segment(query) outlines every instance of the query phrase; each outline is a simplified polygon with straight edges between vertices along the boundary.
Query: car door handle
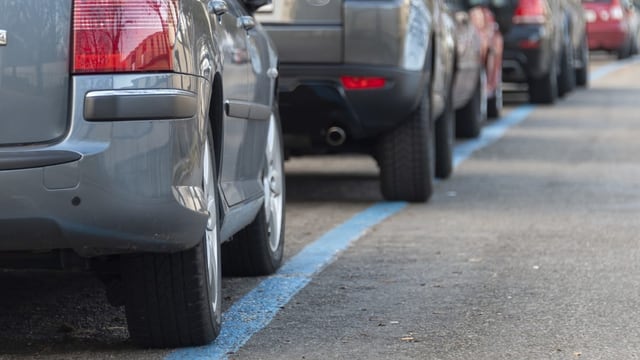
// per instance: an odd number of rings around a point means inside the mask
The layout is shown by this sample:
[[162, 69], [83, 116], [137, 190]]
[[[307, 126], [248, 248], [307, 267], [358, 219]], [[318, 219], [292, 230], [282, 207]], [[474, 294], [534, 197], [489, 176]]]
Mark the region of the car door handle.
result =
[[250, 16], [243, 16], [239, 18], [239, 22], [246, 31], [253, 29], [256, 25], [256, 22], [254, 18]]
[[218, 16], [221, 16], [225, 14], [229, 11], [226, 1], [220, 0], [212, 0], [208, 2], [208, 9], [209, 13], [214, 14]]

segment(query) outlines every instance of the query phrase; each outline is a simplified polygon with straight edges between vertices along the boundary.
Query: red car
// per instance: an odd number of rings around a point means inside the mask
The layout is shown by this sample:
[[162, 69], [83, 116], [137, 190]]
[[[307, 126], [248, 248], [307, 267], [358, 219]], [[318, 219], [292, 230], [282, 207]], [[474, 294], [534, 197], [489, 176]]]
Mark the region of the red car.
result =
[[447, 0], [447, 4], [453, 13], [456, 21], [457, 64], [456, 75], [453, 90], [453, 99], [456, 112], [456, 132], [458, 137], [467, 138], [477, 137], [480, 133], [482, 124], [487, 117], [498, 118], [502, 109], [502, 70], [503, 38], [491, 9], [489, 0]]
[[582, 0], [582, 4], [585, 10], [585, 16], [587, 20], [587, 27], [589, 50], [603, 50], [616, 52], [620, 59], [629, 57], [629, 56], [638, 52], [638, 14], [630, 0]]

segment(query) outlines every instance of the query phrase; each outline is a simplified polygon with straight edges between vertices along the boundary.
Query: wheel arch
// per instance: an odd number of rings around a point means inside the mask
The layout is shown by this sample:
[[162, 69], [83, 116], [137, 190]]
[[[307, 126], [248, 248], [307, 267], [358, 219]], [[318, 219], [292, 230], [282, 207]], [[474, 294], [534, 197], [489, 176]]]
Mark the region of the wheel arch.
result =
[[215, 167], [217, 171], [217, 174], [219, 174], [221, 164], [223, 140], [223, 134], [224, 130], [223, 126], [224, 112], [225, 111], [224, 106], [223, 81], [220, 73], [216, 72], [212, 78], [207, 120], [212, 130], [214, 145], [213, 149], [214, 153]]

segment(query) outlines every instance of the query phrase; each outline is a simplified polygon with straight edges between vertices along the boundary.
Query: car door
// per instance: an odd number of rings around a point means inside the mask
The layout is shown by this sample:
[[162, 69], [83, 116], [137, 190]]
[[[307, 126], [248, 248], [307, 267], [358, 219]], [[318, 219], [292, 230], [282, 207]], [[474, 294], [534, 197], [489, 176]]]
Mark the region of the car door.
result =
[[249, 75], [251, 64], [247, 46], [247, 31], [243, 22], [243, 18], [246, 14], [242, 6], [235, 0], [215, 1], [221, 8], [217, 15], [215, 8], [211, 13], [212, 21], [225, 30], [219, 33], [223, 56], [223, 72], [224, 116], [222, 128], [221, 161], [219, 165], [219, 180], [222, 193], [229, 208], [248, 200], [261, 196], [262, 188], [256, 173], [256, 161], [262, 161], [262, 155], [256, 160], [256, 139], [250, 117], [251, 108], [250, 95], [251, 88], [256, 84], [249, 83]]
[[433, 66], [434, 69], [432, 81], [433, 91], [432, 96], [433, 108], [434, 114], [439, 115], [444, 110], [447, 99], [449, 95], [449, 85], [452, 80], [454, 70], [453, 67], [455, 51], [455, 41], [454, 37], [455, 31], [455, 23], [452, 15], [449, 11], [443, 0], [433, 0], [431, 4], [432, 13], [434, 17], [435, 42], [434, 46], [436, 53]]
[[268, 131], [270, 117], [272, 113], [272, 105], [275, 100], [275, 86], [278, 73], [277, 66], [277, 55], [266, 32], [262, 27], [259, 22], [254, 19], [253, 15], [245, 11], [241, 20], [247, 30], [247, 48], [250, 65], [248, 68], [249, 100], [251, 104], [250, 119], [248, 133], [250, 139], [250, 148], [246, 149], [253, 154], [249, 161], [254, 170], [253, 176], [260, 178], [262, 169], [267, 138], [265, 135]]

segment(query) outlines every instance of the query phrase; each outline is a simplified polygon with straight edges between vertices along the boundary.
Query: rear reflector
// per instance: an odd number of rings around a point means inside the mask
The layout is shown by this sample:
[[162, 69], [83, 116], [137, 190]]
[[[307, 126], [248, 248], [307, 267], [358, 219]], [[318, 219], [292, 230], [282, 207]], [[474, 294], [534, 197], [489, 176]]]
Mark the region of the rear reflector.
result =
[[386, 84], [385, 78], [377, 77], [364, 77], [346, 76], [342, 76], [341, 80], [343, 87], [348, 90], [355, 90], [376, 89], [383, 88]]
[[532, 40], [526, 39], [528, 40], [522, 40], [518, 42], [518, 46], [522, 49], [534, 49], [539, 48], [540, 44], [541, 43], [537, 40]]
[[545, 0], [520, 0], [516, 9], [515, 9], [512, 21], [515, 24], [541, 24], [545, 23], [546, 19], [546, 15], [548, 11], [548, 6]]
[[77, 73], [146, 72], [144, 71], [173, 71], [172, 51], [175, 41], [177, 22], [178, 0], [75, 0], [73, 14], [73, 59], [72, 72]]

